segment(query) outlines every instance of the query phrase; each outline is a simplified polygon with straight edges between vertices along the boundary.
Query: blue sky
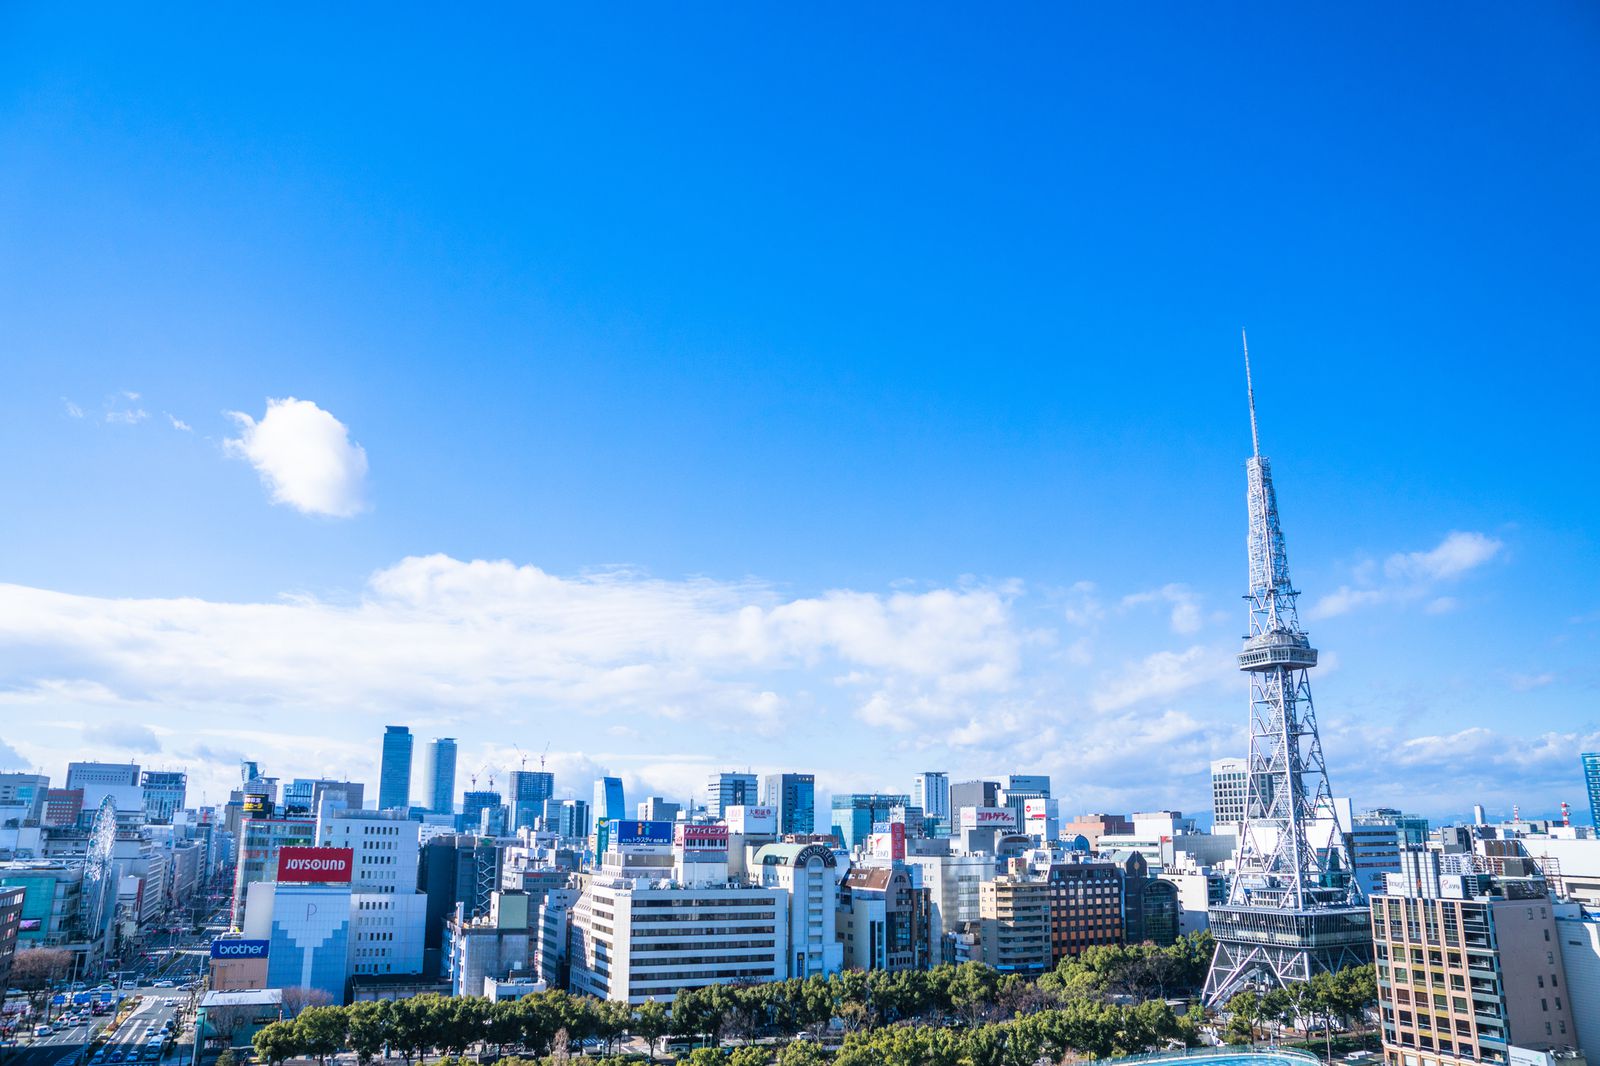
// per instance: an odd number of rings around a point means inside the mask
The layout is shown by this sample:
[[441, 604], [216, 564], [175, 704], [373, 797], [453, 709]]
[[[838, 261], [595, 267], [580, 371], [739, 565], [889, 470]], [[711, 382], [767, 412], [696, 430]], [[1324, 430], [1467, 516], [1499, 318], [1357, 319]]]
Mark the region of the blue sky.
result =
[[1596, 266], [1600, 18], [1575, 2], [1508, 14], [1485, 5], [1307, 11], [1157, 5], [1135, 17], [1083, 7], [548, 11], [392, 9], [160, 12], [16, 5], [0, 13], [0, 476], [0, 758], [58, 773], [74, 752], [185, 766], [216, 800], [241, 752], [284, 774], [345, 771], [374, 781], [379, 734], [391, 720], [463, 740], [462, 766], [503, 766], [548, 742], [562, 781], [583, 794], [597, 769], [623, 774], [631, 792], [681, 792], [718, 765], [816, 769], [827, 789], [906, 787], [912, 770], [1052, 772], [1069, 810], [1205, 805], [1204, 763], [1243, 744], [1246, 690], [1228, 661], [1242, 627], [1245, 421], [1237, 330], [1250, 328], [1266, 450], [1274, 459], [1292, 563], [1325, 665], [1313, 678], [1336, 792], [1441, 813], [1578, 803], [1578, 751], [1597, 747]]

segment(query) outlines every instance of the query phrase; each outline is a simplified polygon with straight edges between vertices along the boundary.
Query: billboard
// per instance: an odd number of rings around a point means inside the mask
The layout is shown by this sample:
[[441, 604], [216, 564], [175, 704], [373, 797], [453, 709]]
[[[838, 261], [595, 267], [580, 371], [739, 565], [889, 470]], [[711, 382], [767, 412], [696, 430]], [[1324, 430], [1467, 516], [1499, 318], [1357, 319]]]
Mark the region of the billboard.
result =
[[729, 830], [725, 824], [702, 824], [698, 825], [681, 825], [676, 828], [675, 842], [687, 851], [702, 852], [706, 851], [727, 850], [729, 843]]
[[1028, 821], [1039, 820], [1046, 820], [1048, 816], [1048, 800], [1042, 799], [1028, 799], [1024, 801], [1024, 816]]
[[277, 881], [285, 882], [349, 883], [352, 879], [353, 850], [349, 848], [286, 846], [278, 850]]
[[265, 797], [258, 795], [245, 795], [243, 802], [243, 813], [248, 814], [259, 815], [266, 812], [266, 802]]
[[667, 821], [634, 821], [617, 821], [615, 831], [615, 844], [619, 847], [634, 847], [651, 846], [670, 847], [674, 839], [674, 823]]
[[961, 820], [960, 824], [963, 829], [978, 829], [989, 828], [1014, 830], [1017, 826], [1015, 811], [1007, 807], [975, 807], [969, 806], [961, 808], [960, 814]]
[[212, 941], [209, 956], [213, 959], [231, 960], [236, 959], [258, 959], [267, 957], [269, 941], [231, 938], [217, 938]]
[[902, 862], [906, 856], [906, 836], [904, 822], [885, 823], [883, 831], [875, 831], [870, 840], [870, 850], [874, 856]]
[[732, 832], [755, 835], [760, 834], [772, 834], [777, 832], [777, 809], [771, 806], [755, 806], [731, 805], [725, 809], [726, 820]]

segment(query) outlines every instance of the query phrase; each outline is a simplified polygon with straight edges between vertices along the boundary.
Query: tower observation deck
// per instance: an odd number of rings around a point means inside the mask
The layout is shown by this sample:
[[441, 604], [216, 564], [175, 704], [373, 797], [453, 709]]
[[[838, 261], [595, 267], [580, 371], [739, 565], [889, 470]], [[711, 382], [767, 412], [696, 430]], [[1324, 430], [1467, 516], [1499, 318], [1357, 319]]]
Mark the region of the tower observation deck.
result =
[[1246, 462], [1249, 521], [1249, 633], [1238, 656], [1239, 668], [1249, 677], [1250, 707], [1245, 814], [1227, 903], [1210, 909], [1210, 925], [1217, 946], [1205, 990], [1206, 1003], [1219, 1005], [1246, 987], [1270, 988], [1370, 960], [1371, 944], [1368, 911], [1351, 868], [1348, 828], [1338, 823], [1322, 752], [1308, 676], [1319, 655], [1300, 626], [1268, 458], [1261, 455], [1247, 346], [1245, 358], [1254, 455]]

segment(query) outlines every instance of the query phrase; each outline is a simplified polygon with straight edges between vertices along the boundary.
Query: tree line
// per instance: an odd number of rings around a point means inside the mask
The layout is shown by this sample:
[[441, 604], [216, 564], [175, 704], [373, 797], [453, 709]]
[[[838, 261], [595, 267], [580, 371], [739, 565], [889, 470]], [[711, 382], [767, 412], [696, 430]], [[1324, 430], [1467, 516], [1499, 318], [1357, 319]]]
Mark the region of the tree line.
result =
[[[542, 1057], [563, 1053], [573, 1042], [598, 1040], [610, 1053], [629, 1035], [647, 1041], [652, 1058], [669, 1035], [716, 1049], [726, 1040], [786, 1039], [808, 1047], [833, 1023], [846, 1035], [838, 1058], [846, 1064], [898, 1060], [915, 1047], [937, 1062], [949, 1053], [990, 1062], [993, 1048], [1060, 1047], [1091, 1055], [1146, 1048], [1193, 1037], [1199, 1016], [1177, 1015], [1162, 1000], [1168, 995], [1191, 995], [1203, 981], [1213, 947], [1209, 932], [1184, 937], [1171, 947], [1147, 945], [1092, 947], [1039, 978], [1005, 975], [982, 963], [944, 964], [925, 971], [858, 971], [775, 982], [713, 985], [679, 992], [670, 1008], [653, 1000], [637, 1007], [554, 990], [500, 1003], [476, 997], [421, 995], [402, 1000], [355, 1003], [347, 1007], [310, 1006], [262, 1029], [253, 1040], [257, 1056], [273, 1065], [305, 1054], [319, 1059], [348, 1048], [364, 1063], [388, 1049], [412, 1064], [435, 1052], [458, 1056], [477, 1046], [502, 1056], [511, 1051]], [[1118, 1003], [1118, 997], [1150, 1003]]]

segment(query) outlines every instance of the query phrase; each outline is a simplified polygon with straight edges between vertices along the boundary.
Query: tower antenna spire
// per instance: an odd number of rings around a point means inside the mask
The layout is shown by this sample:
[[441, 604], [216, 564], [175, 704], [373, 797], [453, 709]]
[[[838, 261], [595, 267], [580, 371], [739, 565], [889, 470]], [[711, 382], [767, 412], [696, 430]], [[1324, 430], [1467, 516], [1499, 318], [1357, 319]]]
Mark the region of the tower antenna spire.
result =
[[1247, 385], [1247, 392], [1249, 403], [1253, 453], [1256, 457], [1260, 456], [1258, 429], [1250, 369], [1246, 331], [1241, 328], [1241, 340], [1243, 348]]

